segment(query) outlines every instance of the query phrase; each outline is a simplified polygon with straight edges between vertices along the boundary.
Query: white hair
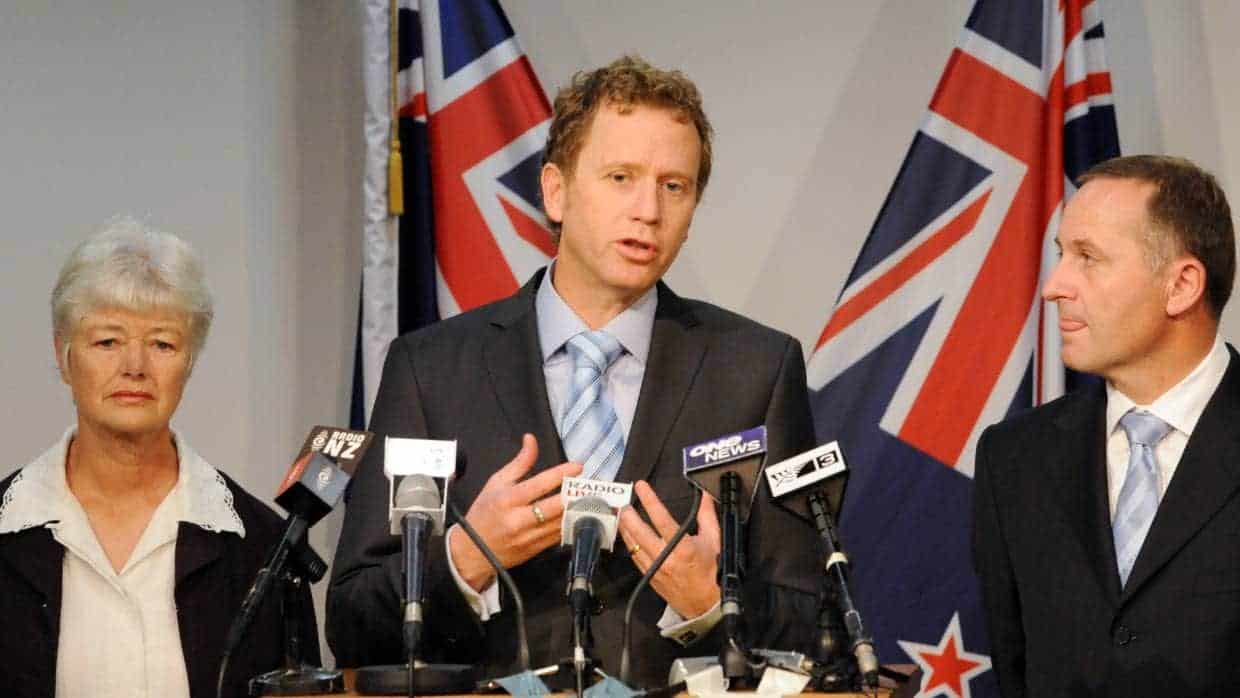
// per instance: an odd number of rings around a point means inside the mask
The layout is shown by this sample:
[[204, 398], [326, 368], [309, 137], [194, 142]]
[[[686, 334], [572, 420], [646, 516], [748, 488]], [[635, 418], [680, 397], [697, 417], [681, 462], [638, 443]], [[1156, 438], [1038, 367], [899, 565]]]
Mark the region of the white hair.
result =
[[204, 346], [213, 316], [213, 304], [198, 254], [182, 239], [130, 217], [119, 217], [110, 221], [99, 231], [78, 245], [69, 256], [61, 270], [51, 296], [52, 324], [55, 338], [62, 342], [66, 361], [69, 341], [78, 324], [88, 312], [102, 308], [116, 308], [145, 313], [157, 309], [184, 314], [188, 321], [191, 364]]

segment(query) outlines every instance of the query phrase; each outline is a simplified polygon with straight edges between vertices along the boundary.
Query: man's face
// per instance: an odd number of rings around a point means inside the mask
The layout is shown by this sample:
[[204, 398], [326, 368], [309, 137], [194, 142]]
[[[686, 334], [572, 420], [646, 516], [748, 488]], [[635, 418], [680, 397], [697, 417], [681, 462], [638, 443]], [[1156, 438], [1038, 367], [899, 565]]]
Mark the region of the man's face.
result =
[[1075, 370], [1096, 374], [1116, 383], [1147, 372], [1151, 357], [1171, 325], [1166, 306], [1171, 288], [1167, 263], [1158, 272], [1150, 268], [1145, 239], [1148, 225], [1147, 203], [1155, 188], [1152, 184], [1128, 179], [1102, 178], [1090, 181], [1067, 203], [1057, 239], [1062, 257], [1043, 288], [1042, 297], [1058, 304], [1064, 363]]
[[541, 173], [544, 203], [548, 216], [562, 225], [554, 282], [559, 293], [570, 303], [618, 303], [626, 307], [653, 286], [671, 265], [686, 239], [697, 201], [696, 179], [701, 155], [701, 143], [694, 125], [680, 120], [673, 110], [635, 105], [622, 114], [616, 106], [604, 102], [594, 116], [571, 174], [550, 163]]

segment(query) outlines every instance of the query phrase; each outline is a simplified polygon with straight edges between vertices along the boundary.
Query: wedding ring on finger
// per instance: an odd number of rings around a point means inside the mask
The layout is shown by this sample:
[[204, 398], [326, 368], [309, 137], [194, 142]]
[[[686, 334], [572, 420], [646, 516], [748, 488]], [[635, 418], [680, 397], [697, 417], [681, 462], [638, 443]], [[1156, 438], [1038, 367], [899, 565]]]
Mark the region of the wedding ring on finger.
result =
[[629, 553], [631, 557], [636, 556], [641, 550], [640, 544], [636, 544], [629, 548]]
[[533, 514], [536, 519], [538, 524], [542, 524], [546, 522], [546, 517], [537, 504], [531, 505], [531, 510]]

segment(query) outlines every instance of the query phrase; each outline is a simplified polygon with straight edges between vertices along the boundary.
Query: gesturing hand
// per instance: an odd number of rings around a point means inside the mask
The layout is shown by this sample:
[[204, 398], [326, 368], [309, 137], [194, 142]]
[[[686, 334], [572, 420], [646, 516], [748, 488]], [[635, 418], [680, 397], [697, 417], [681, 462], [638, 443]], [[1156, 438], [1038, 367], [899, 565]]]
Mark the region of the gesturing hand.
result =
[[[684, 537], [651, 580], [652, 587], [682, 618], [693, 619], [709, 611], [721, 599], [717, 579], [717, 559], [721, 545], [721, 533], [713, 501], [709, 496], [704, 496], [697, 516], [698, 534]], [[638, 550], [631, 558], [643, 575], [679, 527], [652, 489], [645, 481], [638, 481], [634, 488], [653, 525], [648, 526], [630, 506], [620, 515], [620, 532], [629, 551]]]
[[[514, 458], [494, 473], [487, 481], [464, 516], [507, 569], [520, 564], [559, 542], [563, 508], [558, 491], [564, 477], [578, 475], [583, 467], [579, 463], [566, 462], [524, 480], [537, 459], [538, 445], [534, 435], [524, 434], [521, 448]], [[461, 578], [477, 592], [485, 589], [494, 577], [494, 570], [470, 538], [454, 531], [448, 541], [453, 564]]]

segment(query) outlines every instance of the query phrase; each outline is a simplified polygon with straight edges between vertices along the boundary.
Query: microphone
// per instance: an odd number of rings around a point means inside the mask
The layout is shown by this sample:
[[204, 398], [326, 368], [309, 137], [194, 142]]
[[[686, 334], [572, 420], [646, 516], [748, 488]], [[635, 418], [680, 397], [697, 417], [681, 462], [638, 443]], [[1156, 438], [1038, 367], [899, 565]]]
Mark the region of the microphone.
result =
[[593, 598], [592, 579], [602, 549], [612, 550], [618, 527], [618, 510], [629, 503], [631, 495], [632, 484], [600, 481], [583, 478], [564, 478], [560, 495], [565, 505], [561, 526], [562, 545], [572, 546], [568, 573], [567, 593], [573, 617], [573, 664], [577, 694], [582, 695], [585, 685], [585, 676], [588, 669], [587, 647], [591, 644], [589, 623]]
[[[275, 502], [289, 513], [282, 537], [270, 554], [244, 599], [227, 635], [217, 680], [217, 694], [222, 694], [229, 661], [274, 583], [282, 574], [289, 554], [302, 542], [308, 529], [328, 514], [342, 499], [353, 469], [373, 440], [372, 433], [317, 426], [311, 431], [298, 457], [290, 467], [277, 492]], [[340, 454], [340, 463], [325, 455], [324, 451]]]
[[750, 659], [741, 642], [743, 598], [744, 552], [744, 526], [758, 486], [758, 473], [764, 459], [767, 443], [765, 426], [759, 426], [741, 432], [725, 435], [703, 443], [683, 448], [684, 475], [720, 502], [721, 530], [721, 548], [718, 566], [722, 619], [725, 638], [719, 657], [724, 676], [729, 679], [747, 680], [752, 672]]
[[[434, 524], [433, 535], [444, 535], [445, 512], [449, 489], [457, 470], [457, 454], [456, 441], [385, 437], [384, 471], [389, 483], [389, 522], [391, 535], [401, 535], [404, 515], [414, 513], [424, 514]], [[427, 493], [421, 497], [401, 502], [396, 493], [398, 483], [413, 490], [419, 489]], [[412, 476], [416, 476], [420, 485], [406, 484]], [[433, 502], [429, 497], [432, 487], [434, 492]]]
[[728, 475], [740, 478], [737, 487], [741, 495], [737, 502], [738, 518], [743, 522], [747, 521], [752, 502], [756, 494], [759, 474], [767, 448], [767, 433], [764, 424], [744, 431], [722, 436], [706, 442], [683, 448], [684, 476], [721, 503], [724, 496], [724, 480]]
[[452, 664], [426, 664], [417, 659], [424, 627], [426, 592], [426, 569], [429, 559], [428, 549], [431, 537], [443, 535], [450, 484], [458, 469], [456, 441], [385, 437], [383, 468], [389, 484], [388, 502], [390, 534], [401, 536], [403, 581], [402, 633], [408, 662], [397, 665], [379, 665], [359, 667], [355, 674], [355, 690], [364, 695], [456, 694], [469, 693], [475, 687], [478, 671], [476, 666]]
[[603, 498], [590, 496], [573, 501], [565, 511], [562, 527], [562, 544], [572, 546], [567, 590], [574, 612], [588, 611], [588, 602], [592, 595], [591, 580], [602, 549], [612, 550], [618, 523], [617, 512]]
[[[835, 586], [839, 609], [842, 614], [857, 667], [867, 686], [872, 688], [878, 685], [879, 666], [872, 640], [866, 631], [862, 619], [849, 590], [848, 576], [849, 560], [840, 548], [835, 528], [835, 520], [847, 480], [847, 469], [838, 441], [833, 441], [766, 468], [765, 472], [772, 495], [777, 503], [802, 518], [813, 522], [823, 543], [825, 555], [825, 567], [830, 582]], [[819, 645], [830, 647], [837, 643], [825, 635]]]
[[415, 656], [419, 644], [423, 620], [423, 604], [425, 600], [425, 573], [428, 556], [428, 543], [437, 526], [432, 512], [440, 512], [441, 502], [438, 489], [431, 477], [424, 475], [409, 475], [402, 479], [394, 495], [393, 515], [401, 511], [407, 511], [399, 516], [402, 530], [402, 552], [405, 587], [404, 592], [403, 634], [407, 652], [411, 657]]
[[571, 545], [574, 539], [574, 527], [580, 518], [587, 517], [597, 518], [603, 525], [600, 540], [601, 548], [610, 552], [613, 548], [618, 529], [618, 511], [629, 505], [632, 497], [632, 484], [596, 480], [578, 477], [565, 477], [561, 487], [561, 500], [564, 505], [564, 511], [561, 522], [561, 545]]

